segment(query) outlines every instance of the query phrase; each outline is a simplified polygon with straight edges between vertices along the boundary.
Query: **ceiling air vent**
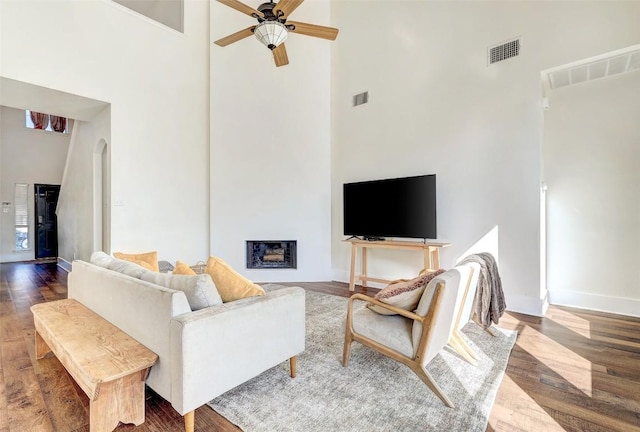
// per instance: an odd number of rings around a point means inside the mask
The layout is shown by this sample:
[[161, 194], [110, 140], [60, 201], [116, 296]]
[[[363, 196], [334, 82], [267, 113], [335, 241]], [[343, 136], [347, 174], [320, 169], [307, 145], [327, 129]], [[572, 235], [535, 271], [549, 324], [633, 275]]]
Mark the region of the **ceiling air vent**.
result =
[[488, 61], [489, 65], [520, 55], [521, 44], [520, 43], [520, 38], [516, 38], [509, 41], [488, 48]]
[[368, 102], [368, 91], [361, 93], [354, 96], [353, 97], [353, 107], [364, 104]]

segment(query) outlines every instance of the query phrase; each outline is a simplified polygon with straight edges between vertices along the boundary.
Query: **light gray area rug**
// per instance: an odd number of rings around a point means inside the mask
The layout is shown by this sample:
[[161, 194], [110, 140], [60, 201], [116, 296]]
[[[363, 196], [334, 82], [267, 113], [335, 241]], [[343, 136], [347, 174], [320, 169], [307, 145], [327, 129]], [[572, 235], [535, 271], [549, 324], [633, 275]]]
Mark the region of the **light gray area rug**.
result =
[[306, 291], [306, 350], [298, 356], [297, 377], [290, 379], [288, 361], [235, 388], [208, 403], [217, 412], [247, 432], [268, 432], [293, 431], [297, 432], [416, 431], [485, 431], [492, 406], [516, 338], [516, 332], [498, 329], [494, 338], [474, 324], [469, 324], [462, 330], [466, 340], [480, 357], [479, 366], [473, 367], [448, 347], [431, 361], [427, 369], [456, 407], [448, 409], [409, 368], [355, 342], [352, 343], [350, 362], [347, 368], [341, 366], [347, 299], [313, 292]]

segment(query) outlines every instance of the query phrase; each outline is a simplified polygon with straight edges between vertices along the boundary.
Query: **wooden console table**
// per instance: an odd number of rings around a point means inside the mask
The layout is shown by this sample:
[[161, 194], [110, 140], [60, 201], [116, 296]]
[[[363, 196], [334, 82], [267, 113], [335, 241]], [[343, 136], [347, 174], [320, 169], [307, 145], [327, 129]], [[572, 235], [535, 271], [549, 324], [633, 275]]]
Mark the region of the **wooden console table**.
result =
[[[424, 268], [435, 269], [440, 269], [439, 249], [445, 247], [450, 246], [450, 243], [433, 241], [422, 242], [402, 241], [371, 241], [356, 239], [349, 239], [344, 241], [352, 244], [351, 258], [351, 265], [349, 287], [350, 292], [354, 290], [356, 280], [362, 281], [362, 287], [367, 287], [367, 282], [370, 281], [384, 283], [389, 283], [391, 280], [369, 277], [367, 275], [367, 248], [381, 248], [411, 250], [422, 251], [424, 255]], [[362, 261], [361, 268], [362, 274], [356, 276], [357, 249], [362, 247]]]
[[34, 305], [30, 308], [34, 315], [35, 334], [35, 352], [38, 360], [51, 350], [90, 399], [90, 422], [89, 431], [94, 432], [110, 432], [117, 427], [119, 421], [139, 425], [145, 421], [145, 380], [150, 368], [157, 360], [157, 355], [104, 319], [73, 299], [67, 299]]

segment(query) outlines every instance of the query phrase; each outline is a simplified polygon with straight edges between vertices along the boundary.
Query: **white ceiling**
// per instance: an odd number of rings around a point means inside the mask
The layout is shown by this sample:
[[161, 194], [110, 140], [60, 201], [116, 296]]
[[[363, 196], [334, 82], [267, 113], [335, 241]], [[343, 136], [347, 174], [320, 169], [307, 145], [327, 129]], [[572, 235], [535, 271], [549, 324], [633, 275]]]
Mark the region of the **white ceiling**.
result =
[[109, 104], [105, 102], [47, 88], [10, 79], [4, 77], [0, 77], [0, 105], [18, 109], [24, 109], [47, 113], [62, 116], [73, 119], [85, 121], [89, 121]]

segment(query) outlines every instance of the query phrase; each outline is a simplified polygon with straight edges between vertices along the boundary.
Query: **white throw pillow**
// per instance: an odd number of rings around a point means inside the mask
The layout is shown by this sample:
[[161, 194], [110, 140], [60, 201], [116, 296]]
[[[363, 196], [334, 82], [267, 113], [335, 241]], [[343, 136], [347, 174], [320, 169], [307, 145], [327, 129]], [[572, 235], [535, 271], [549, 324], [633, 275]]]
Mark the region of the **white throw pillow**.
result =
[[103, 268], [108, 268], [108, 266], [114, 259], [113, 257], [109, 255], [102, 251], [96, 251], [91, 255], [90, 262], [93, 264]]
[[118, 272], [137, 279], [140, 279], [143, 273], [148, 270], [133, 262], [115, 258], [101, 251], [98, 251], [93, 253], [90, 259], [91, 263], [100, 267]]
[[184, 292], [191, 308], [194, 311], [208, 307], [222, 304], [222, 300], [211, 277], [207, 274], [191, 275], [178, 275], [163, 273], [159, 273], [145, 270], [140, 278], [145, 281], [160, 285], [167, 288]]

